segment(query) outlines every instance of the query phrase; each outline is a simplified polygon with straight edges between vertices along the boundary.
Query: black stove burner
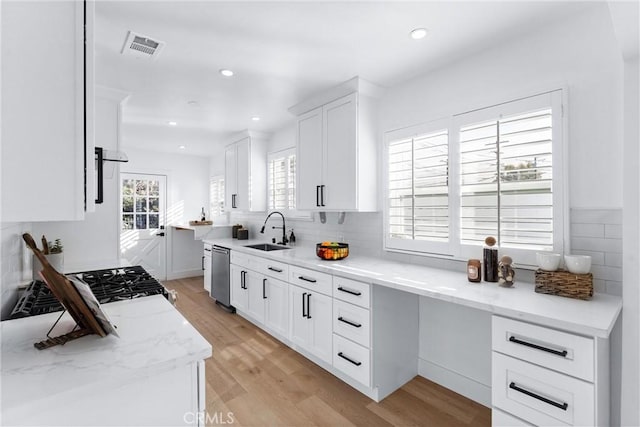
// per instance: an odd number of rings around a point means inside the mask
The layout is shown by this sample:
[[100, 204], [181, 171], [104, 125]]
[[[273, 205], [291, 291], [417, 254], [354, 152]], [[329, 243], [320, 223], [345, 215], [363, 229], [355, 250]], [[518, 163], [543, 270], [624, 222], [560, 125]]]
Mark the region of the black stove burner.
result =
[[[102, 304], [111, 302], [160, 294], [168, 298], [168, 291], [141, 266], [127, 267], [77, 273], [73, 274], [89, 285], [97, 300]], [[34, 280], [23, 293], [11, 314], [10, 319], [25, 317], [63, 310], [62, 306], [43, 281]]]

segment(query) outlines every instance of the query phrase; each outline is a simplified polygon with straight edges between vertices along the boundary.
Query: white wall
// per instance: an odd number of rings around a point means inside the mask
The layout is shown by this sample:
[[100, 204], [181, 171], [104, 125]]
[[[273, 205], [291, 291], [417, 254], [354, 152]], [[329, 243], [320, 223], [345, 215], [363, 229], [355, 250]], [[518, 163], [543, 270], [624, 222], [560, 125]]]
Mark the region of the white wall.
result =
[[[93, 261], [106, 262], [114, 261], [120, 258], [118, 245], [119, 225], [117, 212], [119, 204], [119, 163], [105, 161], [104, 202], [96, 205], [95, 212], [86, 213], [84, 221], [41, 222], [33, 223], [32, 232], [37, 241], [44, 234], [50, 242], [60, 237], [64, 246], [65, 265], [78, 265]], [[102, 88], [97, 93], [95, 104], [95, 142], [97, 147], [101, 147], [107, 150], [119, 150], [119, 127], [121, 102], [127, 94]]]
[[564, 85], [568, 85], [569, 149], [569, 182], [571, 207], [622, 207], [621, 172], [622, 155], [621, 132], [621, 91], [622, 65], [607, 8], [605, 4], [556, 24], [541, 28], [527, 37], [507, 41], [504, 45], [482, 52], [402, 85], [389, 89], [380, 106], [380, 131], [391, 130], [506, 101]]
[[640, 115], [639, 102], [639, 80], [640, 70], [638, 56], [633, 59], [625, 62], [624, 109], [624, 178], [623, 182], [624, 200], [623, 233], [623, 307], [622, 318], [623, 322], [622, 367], [622, 384], [621, 421], [623, 425], [636, 426], [640, 424], [640, 300], [638, 267], [640, 263], [640, 174], [638, 168], [640, 164], [640, 135], [638, 123]]

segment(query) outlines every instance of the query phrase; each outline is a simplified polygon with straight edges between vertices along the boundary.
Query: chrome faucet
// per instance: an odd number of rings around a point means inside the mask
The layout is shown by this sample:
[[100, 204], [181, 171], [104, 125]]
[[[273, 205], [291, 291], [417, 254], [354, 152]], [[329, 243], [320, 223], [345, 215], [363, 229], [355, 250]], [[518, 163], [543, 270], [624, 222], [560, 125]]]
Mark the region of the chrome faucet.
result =
[[264, 234], [265, 227], [268, 220], [273, 214], [279, 214], [282, 218], [282, 227], [279, 227], [273, 226], [272, 229], [278, 229], [282, 228], [283, 232], [282, 237], [282, 241], [277, 243], [285, 246], [288, 242], [286, 235], [285, 218], [283, 214], [278, 211], [274, 211], [269, 214], [265, 220], [263, 225], [260, 231], [260, 233]]

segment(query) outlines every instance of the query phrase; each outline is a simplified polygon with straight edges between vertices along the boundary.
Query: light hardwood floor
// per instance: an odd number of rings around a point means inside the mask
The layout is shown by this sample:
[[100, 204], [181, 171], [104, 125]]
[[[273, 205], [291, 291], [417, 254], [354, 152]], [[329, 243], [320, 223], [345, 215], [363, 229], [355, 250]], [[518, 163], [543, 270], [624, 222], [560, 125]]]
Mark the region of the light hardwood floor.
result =
[[178, 292], [177, 308], [213, 346], [213, 357], [206, 361], [206, 396], [209, 425], [262, 426], [489, 426], [491, 422], [490, 410], [483, 406], [421, 377], [417, 377], [379, 403], [374, 402], [241, 317], [227, 312], [217, 306], [203, 289], [202, 277], [164, 282], [165, 286]]

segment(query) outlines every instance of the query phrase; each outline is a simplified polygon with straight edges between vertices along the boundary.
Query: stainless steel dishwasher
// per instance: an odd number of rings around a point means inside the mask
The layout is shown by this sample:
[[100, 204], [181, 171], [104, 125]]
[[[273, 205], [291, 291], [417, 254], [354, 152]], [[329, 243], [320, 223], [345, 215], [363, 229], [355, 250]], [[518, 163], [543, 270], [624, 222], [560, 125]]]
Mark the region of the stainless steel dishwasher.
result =
[[235, 308], [231, 306], [230, 301], [230, 249], [214, 245], [211, 249], [211, 297], [215, 299], [217, 304], [231, 312], [235, 312]]

